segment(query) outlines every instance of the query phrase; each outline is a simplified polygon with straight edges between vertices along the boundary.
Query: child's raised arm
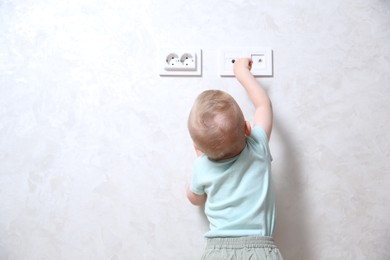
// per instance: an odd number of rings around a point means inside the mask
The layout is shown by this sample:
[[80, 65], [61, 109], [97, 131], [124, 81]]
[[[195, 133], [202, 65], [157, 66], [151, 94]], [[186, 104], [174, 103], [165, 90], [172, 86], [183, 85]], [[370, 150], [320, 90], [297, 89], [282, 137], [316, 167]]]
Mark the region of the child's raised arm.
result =
[[252, 63], [252, 60], [248, 58], [241, 58], [236, 60], [234, 64], [234, 73], [237, 79], [245, 89], [253, 104], [256, 110], [253, 123], [255, 125], [261, 126], [265, 131], [267, 135], [268, 139], [270, 139], [272, 128], [273, 119], [272, 104], [270, 99], [268, 95], [258, 81], [253, 76], [250, 71]]

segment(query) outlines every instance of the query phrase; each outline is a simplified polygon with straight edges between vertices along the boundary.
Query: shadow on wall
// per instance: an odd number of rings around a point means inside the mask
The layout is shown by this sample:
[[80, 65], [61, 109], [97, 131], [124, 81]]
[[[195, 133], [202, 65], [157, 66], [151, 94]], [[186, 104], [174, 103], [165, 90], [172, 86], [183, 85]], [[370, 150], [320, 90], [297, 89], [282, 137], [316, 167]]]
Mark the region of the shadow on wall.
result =
[[274, 182], [276, 178], [280, 181], [274, 186], [277, 199], [277, 222], [276, 231], [274, 235], [277, 244], [282, 254], [284, 259], [293, 260], [311, 260], [313, 256], [309, 245], [310, 239], [308, 229], [308, 225], [307, 204], [304, 197], [305, 183], [301, 172], [300, 163], [297, 157], [296, 146], [295, 148], [280, 122], [275, 120], [273, 130], [280, 140], [283, 155], [281, 164], [273, 168]]

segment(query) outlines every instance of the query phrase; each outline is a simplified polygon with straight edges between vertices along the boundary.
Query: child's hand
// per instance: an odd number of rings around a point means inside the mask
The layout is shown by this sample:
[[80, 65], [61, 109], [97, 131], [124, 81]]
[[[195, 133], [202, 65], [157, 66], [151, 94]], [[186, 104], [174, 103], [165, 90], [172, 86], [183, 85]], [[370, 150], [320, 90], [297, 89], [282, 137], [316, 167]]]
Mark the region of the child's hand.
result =
[[252, 66], [253, 61], [249, 58], [238, 58], [234, 63], [233, 67], [234, 73], [236, 76], [236, 77], [243, 71], [250, 71]]

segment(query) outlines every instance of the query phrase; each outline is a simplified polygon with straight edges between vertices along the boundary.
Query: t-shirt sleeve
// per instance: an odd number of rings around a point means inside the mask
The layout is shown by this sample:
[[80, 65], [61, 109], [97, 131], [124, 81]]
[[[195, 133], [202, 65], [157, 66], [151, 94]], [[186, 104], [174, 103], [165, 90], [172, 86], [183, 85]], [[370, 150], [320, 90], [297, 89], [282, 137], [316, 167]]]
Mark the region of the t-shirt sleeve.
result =
[[264, 129], [260, 126], [255, 125], [252, 130], [252, 137], [258, 142], [259, 142], [260, 147], [262, 148], [264, 153], [268, 156], [270, 161], [272, 161], [272, 156], [270, 151], [268, 138]]
[[[205, 193], [204, 188], [204, 187], [201, 183], [200, 176], [199, 167], [197, 167], [197, 163], [195, 161], [195, 163], [191, 179], [190, 190], [191, 191], [196, 194], [198, 195], [202, 195]], [[199, 160], [199, 159], [200, 158], [196, 159]]]

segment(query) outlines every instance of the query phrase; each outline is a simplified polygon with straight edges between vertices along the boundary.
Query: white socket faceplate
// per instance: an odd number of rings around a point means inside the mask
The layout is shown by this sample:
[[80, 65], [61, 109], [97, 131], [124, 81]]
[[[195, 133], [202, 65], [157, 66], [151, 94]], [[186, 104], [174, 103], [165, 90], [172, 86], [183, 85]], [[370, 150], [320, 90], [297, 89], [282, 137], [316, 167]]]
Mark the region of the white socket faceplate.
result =
[[255, 47], [253, 48], [244, 48], [246, 49], [238, 48], [226, 49], [220, 50], [219, 55], [219, 72], [220, 76], [234, 76], [233, 68], [233, 64], [236, 59], [243, 57], [247, 57], [252, 59], [253, 61], [251, 72], [254, 76], [273, 76], [273, 56], [272, 49], [268, 47]]
[[201, 49], [187, 48], [162, 48], [160, 52], [158, 63], [160, 67], [159, 70], [159, 76], [200, 76], [202, 73], [202, 53]]

